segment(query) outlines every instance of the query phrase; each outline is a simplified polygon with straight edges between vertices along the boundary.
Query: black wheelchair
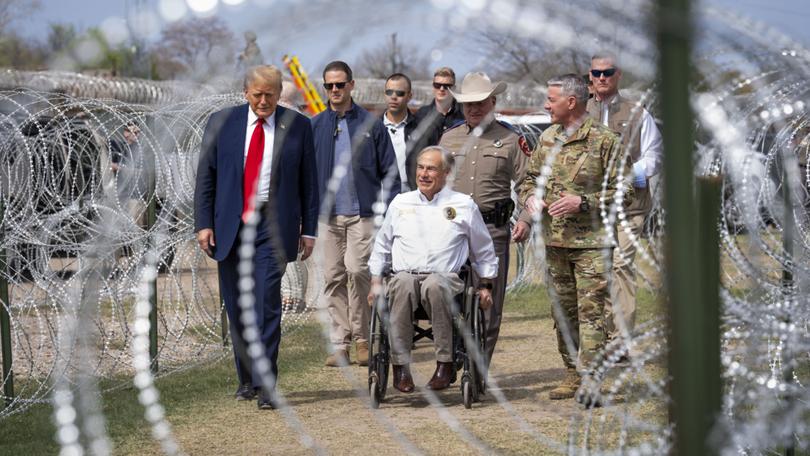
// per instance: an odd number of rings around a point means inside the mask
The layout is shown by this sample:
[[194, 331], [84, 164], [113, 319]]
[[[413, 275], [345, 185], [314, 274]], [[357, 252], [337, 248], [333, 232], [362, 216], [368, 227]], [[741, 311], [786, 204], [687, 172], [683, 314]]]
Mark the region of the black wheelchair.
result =
[[[485, 334], [484, 310], [480, 308], [478, 292], [473, 285], [469, 263], [459, 271], [459, 276], [464, 282], [464, 291], [454, 297], [453, 360], [457, 371], [463, 369], [460, 382], [460, 387], [465, 408], [469, 409], [486, 390], [486, 368], [483, 364], [486, 355], [484, 350]], [[371, 407], [376, 409], [385, 398], [388, 384], [390, 357], [390, 341], [388, 337], [388, 312], [389, 306], [387, 293], [383, 293], [383, 299], [377, 299], [373, 306], [370, 321], [368, 380]], [[432, 328], [421, 328], [416, 322], [429, 319], [421, 304], [414, 313], [414, 342], [423, 338], [433, 339]]]

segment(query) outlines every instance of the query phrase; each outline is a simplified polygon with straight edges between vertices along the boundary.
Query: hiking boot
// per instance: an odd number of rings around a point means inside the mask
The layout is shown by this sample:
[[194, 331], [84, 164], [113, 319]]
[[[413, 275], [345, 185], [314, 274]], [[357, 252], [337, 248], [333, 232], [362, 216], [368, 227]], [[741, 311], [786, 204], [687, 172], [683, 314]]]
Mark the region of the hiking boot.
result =
[[602, 407], [604, 402], [602, 396], [607, 391], [602, 391], [600, 383], [591, 375], [586, 375], [576, 393], [575, 401], [583, 405], [587, 409]]
[[581, 383], [581, 378], [575, 369], [568, 368], [566, 374], [566, 376], [560, 384], [549, 392], [549, 398], [552, 400], [558, 400], [574, 398]]
[[369, 349], [368, 342], [357, 342], [355, 347], [356, 349], [356, 358], [358, 365], [363, 366], [368, 366], [369, 358]]
[[334, 353], [328, 356], [326, 360], [325, 365], [329, 367], [347, 367], [350, 363], [349, 355], [347, 351], [343, 349], [337, 349]]

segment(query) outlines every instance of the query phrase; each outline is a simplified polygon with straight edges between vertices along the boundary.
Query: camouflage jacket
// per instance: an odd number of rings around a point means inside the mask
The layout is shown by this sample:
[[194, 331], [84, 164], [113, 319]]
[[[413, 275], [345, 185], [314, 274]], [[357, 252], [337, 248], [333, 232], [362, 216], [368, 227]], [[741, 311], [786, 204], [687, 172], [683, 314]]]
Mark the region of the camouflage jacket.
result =
[[632, 199], [633, 186], [628, 184], [632, 179], [632, 164], [621, 151], [619, 138], [615, 133], [589, 117], [568, 139], [561, 125], [553, 125], [544, 131], [530, 160], [527, 170], [528, 177], [521, 188], [521, 202], [525, 200], [535, 192], [537, 179], [549, 155], [559, 148], [559, 152], [550, 164], [551, 168], [543, 193], [543, 199], [548, 206], [560, 198], [562, 193], [587, 197], [591, 210], [552, 218], [545, 210], [541, 216], [543, 237], [547, 246], [570, 248], [595, 248], [610, 247], [606, 240], [606, 230], [602, 218], [603, 208], [606, 215], [614, 203], [614, 196], [620, 184], [624, 192], [623, 204], [626, 209]]

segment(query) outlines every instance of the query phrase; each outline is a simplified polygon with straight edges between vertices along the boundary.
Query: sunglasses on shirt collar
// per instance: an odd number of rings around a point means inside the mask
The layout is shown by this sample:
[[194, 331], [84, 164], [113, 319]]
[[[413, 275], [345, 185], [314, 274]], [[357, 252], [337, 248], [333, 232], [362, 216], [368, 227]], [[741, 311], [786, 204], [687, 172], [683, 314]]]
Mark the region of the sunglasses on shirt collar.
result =
[[404, 97], [406, 94], [406, 92], [401, 90], [386, 89], [384, 92], [386, 96], [393, 96], [395, 93], [397, 97]]
[[323, 83], [323, 87], [328, 91], [332, 90], [333, 87], [336, 87], [338, 89], [343, 89], [349, 81], [343, 81], [345, 82], [327, 83]]
[[593, 77], [598, 78], [602, 76], [604, 74], [605, 77], [609, 77], [613, 76], [616, 72], [616, 68], [610, 68], [603, 70], [592, 69], [591, 68], [590, 73]]

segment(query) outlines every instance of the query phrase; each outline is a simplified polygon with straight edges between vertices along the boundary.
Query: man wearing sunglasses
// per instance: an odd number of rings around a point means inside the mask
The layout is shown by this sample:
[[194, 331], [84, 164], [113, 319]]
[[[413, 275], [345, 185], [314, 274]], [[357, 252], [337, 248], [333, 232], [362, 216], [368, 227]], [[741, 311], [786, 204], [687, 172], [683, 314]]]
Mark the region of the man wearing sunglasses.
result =
[[618, 89], [622, 73], [614, 54], [606, 52], [594, 55], [591, 61], [590, 77], [594, 88], [594, 97], [587, 103], [588, 114], [620, 135], [622, 147], [630, 153], [633, 169], [632, 178], [635, 194], [633, 202], [625, 211], [627, 226], [617, 232], [618, 247], [613, 253], [613, 274], [610, 293], [605, 306], [606, 327], [609, 340], [622, 336], [630, 337], [634, 328], [636, 309], [636, 280], [634, 260], [636, 255], [636, 247], [641, 237], [645, 219], [652, 207], [652, 199], [649, 184], [650, 179], [660, 171], [662, 160], [662, 138], [653, 118], [642, 104], [623, 98]]
[[440, 67], [434, 73], [432, 87], [433, 87], [434, 101], [422, 107], [415, 114], [418, 123], [427, 122], [426, 131], [431, 129], [435, 130], [435, 134], [440, 138], [443, 133], [450, 128], [464, 121], [464, 116], [460, 105], [451, 94], [451, 89], [455, 88], [456, 77], [454, 71], [448, 67]]
[[438, 134], [434, 129], [419, 125], [415, 116], [410, 113], [408, 105], [412, 97], [410, 78], [401, 73], [394, 73], [387, 78], [384, 91], [387, 108], [381, 119], [390, 136], [395, 151], [403, 193], [416, 188], [416, 181], [415, 172], [416, 166], [415, 153], [427, 147], [438, 143]]
[[511, 198], [512, 182], [517, 190], [526, 177], [526, 168], [531, 152], [525, 139], [503, 124], [494, 119], [496, 97], [508, 88], [505, 82], [493, 83], [485, 73], [475, 72], [466, 75], [459, 90], [450, 91], [457, 102], [462, 104], [466, 121], [446, 131], [441, 137], [440, 145], [451, 151], [456, 158], [457, 164], [453, 187], [455, 191], [470, 195], [478, 206], [490, 232], [499, 261], [498, 275], [492, 286], [493, 305], [485, 311], [486, 331], [486, 363], [490, 362], [498, 338], [508, 273], [510, 240], [521, 242], [527, 239], [530, 233], [531, 215], [522, 209], [514, 227], [511, 220], [516, 205]]
[[358, 365], [368, 365], [369, 308], [367, 301], [371, 279], [367, 264], [371, 252], [374, 230], [375, 207], [383, 190], [385, 208], [402, 188], [395, 153], [390, 139], [381, 121], [353, 102], [351, 95], [354, 85], [351, 68], [343, 61], [333, 61], [326, 66], [323, 73], [324, 88], [328, 97], [328, 108], [312, 119], [319, 193], [325, 203], [321, 209], [319, 232], [322, 241], [323, 267], [325, 275], [325, 295], [331, 323], [330, 338], [334, 352], [326, 360], [326, 366], [339, 367], [349, 365], [349, 347], [354, 341]]

